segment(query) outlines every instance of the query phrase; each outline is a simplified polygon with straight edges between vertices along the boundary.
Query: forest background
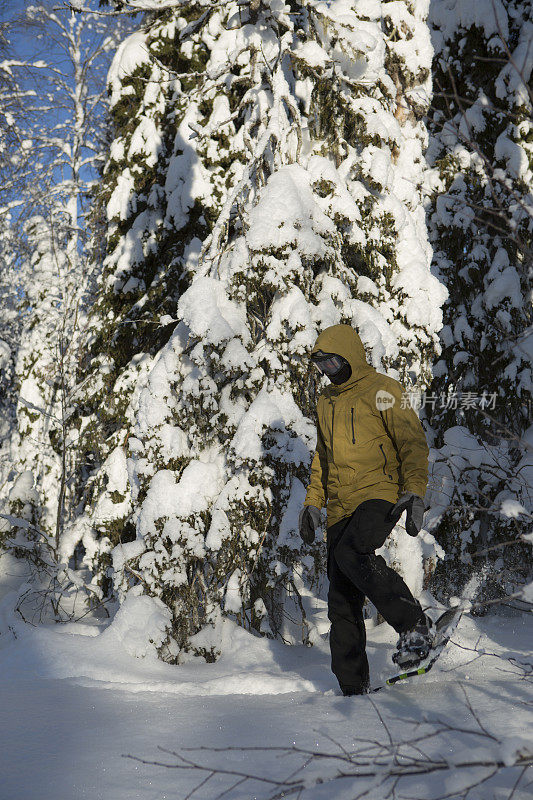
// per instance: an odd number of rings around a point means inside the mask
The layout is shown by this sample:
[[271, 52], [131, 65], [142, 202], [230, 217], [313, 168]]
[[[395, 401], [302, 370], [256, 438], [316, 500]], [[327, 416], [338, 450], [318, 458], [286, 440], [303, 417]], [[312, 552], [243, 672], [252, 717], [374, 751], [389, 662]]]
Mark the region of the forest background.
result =
[[468, 591], [471, 612], [483, 615], [496, 605], [528, 610], [531, 603], [530, 553], [533, 475], [531, 282], [533, 129], [532, 118], [533, 17], [530, 2], [311, 0], [231, 2], [141, 0], [101, 3], [58, 2], [4, 4], [0, 33], [0, 304], [0, 567], [17, 579], [2, 603], [2, 635], [9, 636], [12, 618], [35, 624], [95, 618], [112, 625], [120, 607], [143, 652], [177, 665], [192, 655], [214, 662], [223, 650], [225, 618], [253, 633], [291, 643], [316, 644], [324, 633], [317, 603], [325, 597], [325, 542], [304, 545], [296, 528], [315, 442], [314, 399], [321, 380], [309, 370], [308, 354], [319, 330], [342, 321], [357, 328], [372, 366], [399, 379], [420, 414], [431, 450], [425, 529], [413, 541], [400, 521], [383, 552], [418, 595], [425, 591], [444, 604]]

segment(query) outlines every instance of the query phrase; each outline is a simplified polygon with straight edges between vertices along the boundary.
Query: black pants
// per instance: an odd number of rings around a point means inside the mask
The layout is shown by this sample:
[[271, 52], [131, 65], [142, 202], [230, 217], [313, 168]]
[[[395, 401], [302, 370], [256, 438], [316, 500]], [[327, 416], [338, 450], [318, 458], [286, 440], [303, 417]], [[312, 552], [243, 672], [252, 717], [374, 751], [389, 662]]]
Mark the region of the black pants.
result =
[[328, 598], [328, 615], [331, 622], [330, 641], [332, 670], [338, 679], [341, 688], [353, 687], [358, 691], [369, 684], [369, 668], [365, 650], [366, 638], [363, 611], [365, 596], [369, 598], [386, 621], [399, 633], [413, 628], [422, 615], [422, 609], [401, 577], [387, 565], [382, 556], [377, 556], [374, 551], [382, 546], [395, 525], [387, 520], [386, 516], [394, 504], [385, 500], [373, 499], [362, 502], [351, 515], [328, 528], [327, 532], [329, 589]]

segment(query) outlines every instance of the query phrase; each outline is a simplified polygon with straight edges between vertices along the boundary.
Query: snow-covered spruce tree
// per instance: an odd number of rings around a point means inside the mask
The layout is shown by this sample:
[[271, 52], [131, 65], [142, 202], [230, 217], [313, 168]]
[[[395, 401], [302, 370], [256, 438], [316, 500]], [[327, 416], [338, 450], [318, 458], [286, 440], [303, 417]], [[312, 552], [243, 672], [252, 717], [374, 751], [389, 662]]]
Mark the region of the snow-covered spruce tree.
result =
[[[69, 425], [78, 347], [83, 334], [85, 297], [90, 275], [85, 249], [84, 212], [100, 153], [102, 127], [98, 122], [103, 86], [98, 86], [98, 72], [106, 73], [106, 58], [114, 39], [106, 33], [110, 24], [93, 15], [83, 19], [74, 14], [54, 11], [51, 3], [28, 7], [24, 23], [32, 26], [32, 33], [44, 43], [40, 60], [28, 61], [13, 57], [3, 64], [15, 76], [26, 106], [24, 133], [31, 147], [33, 172], [31, 181], [18, 181], [16, 224], [23, 229], [27, 258], [20, 254], [18, 266], [20, 278], [19, 315], [23, 323], [16, 351], [14, 387], [17, 394], [16, 425], [9, 442], [11, 463], [9, 478], [2, 491], [3, 509], [8, 511], [13, 528], [4, 532], [3, 545], [42, 568], [58, 590], [57, 569], [68, 562], [77, 539], [64, 531], [68, 515], [70, 484], [76, 456], [76, 431]], [[17, 520], [21, 486], [29, 488], [32, 500], [32, 531], [28, 527], [27, 515]], [[60, 616], [58, 601], [45, 591], [55, 617]], [[35, 576], [37, 606], [43, 597], [39, 574]], [[64, 53], [60, 65], [57, 61], [57, 47]], [[25, 548], [22, 539], [26, 532], [30, 538]], [[40, 619], [42, 607], [35, 608]]]
[[[314, 638], [308, 591], [320, 568], [321, 545], [305, 548], [295, 530], [314, 443], [314, 377], [308, 371], [307, 355], [319, 329], [345, 321], [359, 329], [373, 364], [422, 389], [431, 376], [430, 365], [436, 353], [445, 290], [429, 272], [430, 255], [421, 198], [426, 137], [420, 87], [428, 88], [431, 51], [422, 9], [412, 14], [408, 3], [364, 3], [360, 12], [347, 2], [275, 2], [246, 5], [190, 3], [151, 17], [146, 27], [123, 42], [109, 75], [115, 136], [101, 186], [109, 222], [102, 291], [95, 304], [87, 363], [94, 366], [85, 391], [87, 450], [98, 463], [87, 484], [85, 526], [92, 526], [100, 544], [94, 568], [105, 592], [112, 577], [121, 600], [132, 586], [164, 601], [172, 618], [163, 658], [174, 660], [187, 649], [212, 660], [221, 649], [216, 622], [224, 611], [242, 624], [289, 640]], [[409, 540], [397, 536], [388, 554], [401, 566], [416, 564], [407, 575], [416, 590], [421, 589], [423, 559], [427, 566], [436, 553], [430, 536]]]
[[[440, 449], [435, 464], [432, 529], [449, 556], [439, 569], [439, 583], [448, 591], [458, 591], [466, 579], [482, 567], [485, 575], [479, 590], [480, 597], [510, 594], [527, 573], [530, 555], [520, 537], [530, 523], [521, 510], [533, 511], [533, 432], [531, 416], [532, 365], [531, 298], [533, 207], [531, 189], [533, 175], [531, 57], [533, 46], [533, 17], [530, 3], [490, 1], [467, 4], [447, 0], [432, 4], [431, 20], [436, 54], [434, 68], [435, 93], [430, 118], [431, 142], [428, 154], [433, 170], [430, 228], [436, 271], [449, 292], [441, 334], [442, 350], [431, 389], [438, 402], [431, 418]], [[502, 546], [510, 540], [518, 544]]]
[[[104, 269], [98, 280], [84, 354], [79, 369], [79, 385], [76, 395], [80, 434], [80, 467], [77, 477], [78, 502], [83, 512], [74, 523], [82, 536], [85, 562], [94, 558], [95, 586], [108, 598], [112, 590], [110, 549], [113, 545], [135, 539], [134, 509], [126, 468], [126, 442], [134, 422], [129, 407], [155, 355], [168, 340], [180, 290], [185, 289], [188, 259], [198, 253], [208, 231], [207, 218], [211, 211], [201, 198], [180, 198], [179, 186], [195, 184], [198, 158], [188, 140], [191, 133], [186, 120], [188, 98], [181, 96], [182, 85], [195, 88], [206, 61], [202, 54], [188, 57], [175, 48], [176, 22], [170, 13], [159, 23], [133, 34], [118, 48], [108, 78], [112, 141], [92, 215], [93, 229], [104, 232], [101, 244], [94, 234], [94, 261], [103, 260]], [[191, 72], [191, 78], [180, 81], [173, 77], [174, 72]], [[169, 464], [169, 453], [161, 452], [161, 466]]]

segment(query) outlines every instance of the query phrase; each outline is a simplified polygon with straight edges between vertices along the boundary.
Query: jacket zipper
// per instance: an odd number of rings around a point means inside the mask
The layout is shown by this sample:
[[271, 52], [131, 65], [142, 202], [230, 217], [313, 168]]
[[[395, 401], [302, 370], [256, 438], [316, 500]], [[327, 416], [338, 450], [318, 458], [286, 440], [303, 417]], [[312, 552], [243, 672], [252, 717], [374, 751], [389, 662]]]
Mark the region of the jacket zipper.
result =
[[326, 387], [326, 393], [332, 410], [331, 431], [331, 444], [333, 460], [335, 456], [334, 449], [334, 419], [335, 405], [332, 398], [331, 394], [329, 391], [328, 387]]
[[392, 475], [386, 472], [385, 468], [387, 463], [386, 456], [382, 444], [380, 444], [379, 447], [382, 453], [384, 459], [384, 463], [382, 468], [383, 470], [383, 474], [387, 476], [391, 481], [392, 479]]
[[351, 417], [352, 437], [352, 443], [355, 444], [355, 436], [354, 417], [354, 409], [352, 406], [351, 411]]
[[332, 408], [332, 447], [333, 459], [334, 457], [334, 444], [335, 440], [334, 433], [334, 419], [335, 407], [334, 403], [330, 400]]

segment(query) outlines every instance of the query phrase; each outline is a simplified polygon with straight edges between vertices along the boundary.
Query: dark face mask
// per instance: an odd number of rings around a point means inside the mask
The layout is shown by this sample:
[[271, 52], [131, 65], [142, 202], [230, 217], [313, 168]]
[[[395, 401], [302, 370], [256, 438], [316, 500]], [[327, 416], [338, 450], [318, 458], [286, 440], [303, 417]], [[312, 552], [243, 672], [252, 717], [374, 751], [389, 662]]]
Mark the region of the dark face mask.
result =
[[325, 353], [319, 351], [311, 356], [311, 360], [317, 367], [321, 373], [327, 376], [334, 385], [339, 385], [345, 382], [350, 378], [352, 371], [348, 361], [339, 355], [331, 353]]
[[342, 384], [349, 380], [352, 374], [352, 369], [347, 361], [343, 365], [339, 372], [329, 378], [333, 384], [338, 385]]

